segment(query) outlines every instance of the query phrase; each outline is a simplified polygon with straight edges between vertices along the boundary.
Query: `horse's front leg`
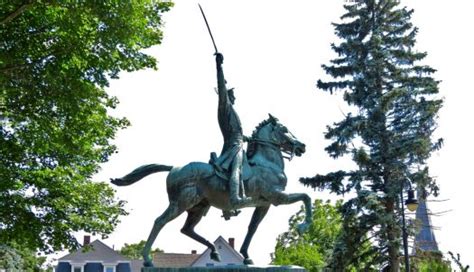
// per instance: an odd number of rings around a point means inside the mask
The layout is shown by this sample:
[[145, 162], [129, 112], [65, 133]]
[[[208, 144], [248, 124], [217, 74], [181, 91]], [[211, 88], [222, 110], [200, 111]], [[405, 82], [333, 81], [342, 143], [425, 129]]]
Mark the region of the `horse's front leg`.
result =
[[303, 193], [297, 193], [287, 194], [283, 192], [273, 192], [268, 198], [271, 202], [275, 206], [283, 204], [291, 204], [300, 201], [304, 202], [305, 212], [305, 222], [298, 225], [297, 229], [300, 234], [306, 231], [309, 227], [312, 221], [312, 207], [311, 198], [307, 194]]
[[256, 207], [248, 227], [248, 231], [245, 238], [241, 248], [240, 251], [244, 258], [244, 264], [246, 265], [253, 264], [253, 262], [249, 257], [248, 252], [248, 248], [253, 237], [259, 225], [267, 213], [270, 206], [271, 205], [266, 205], [268, 206], [262, 206]]

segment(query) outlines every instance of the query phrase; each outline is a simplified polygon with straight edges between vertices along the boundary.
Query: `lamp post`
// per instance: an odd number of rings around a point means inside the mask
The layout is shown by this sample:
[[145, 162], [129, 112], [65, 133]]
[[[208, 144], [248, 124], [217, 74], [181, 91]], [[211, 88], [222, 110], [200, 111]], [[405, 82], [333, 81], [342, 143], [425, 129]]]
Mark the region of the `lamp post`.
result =
[[405, 203], [407, 207], [411, 212], [416, 211], [416, 210], [418, 206], [418, 201], [416, 200], [414, 191], [412, 188], [411, 181], [407, 180], [409, 184], [408, 197], [408, 199], [404, 202], [403, 192], [405, 187], [405, 179], [402, 183], [402, 188], [400, 191], [401, 208], [402, 216], [402, 234], [404, 251], [404, 255], [406, 271], [410, 272], [410, 267], [408, 251], [408, 236], [406, 227], [405, 216]]

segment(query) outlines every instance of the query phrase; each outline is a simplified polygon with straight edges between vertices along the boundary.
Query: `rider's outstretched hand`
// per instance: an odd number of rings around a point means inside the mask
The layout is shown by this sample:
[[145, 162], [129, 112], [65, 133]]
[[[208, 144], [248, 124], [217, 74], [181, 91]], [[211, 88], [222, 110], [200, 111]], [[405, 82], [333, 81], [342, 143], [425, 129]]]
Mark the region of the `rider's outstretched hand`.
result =
[[216, 57], [216, 62], [218, 65], [222, 65], [223, 64], [223, 60], [224, 58], [222, 54], [220, 53], [215, 53]]

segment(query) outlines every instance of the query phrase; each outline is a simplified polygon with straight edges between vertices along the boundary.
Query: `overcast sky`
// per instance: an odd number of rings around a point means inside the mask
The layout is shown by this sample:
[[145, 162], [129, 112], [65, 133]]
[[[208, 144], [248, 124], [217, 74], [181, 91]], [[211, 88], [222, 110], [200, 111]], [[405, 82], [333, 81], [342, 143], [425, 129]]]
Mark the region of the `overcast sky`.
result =
[[[246, 135], [250, 135], [255, 126], [272, 112], [294, 135], [307, 145], [307, 154], [286, 163], [287, 192], [307, 192], [312, 198], [337, 199], [331, 195], [306, 188], [298, 182], [298, 178], [353, 167], [349, 159], [333, 160], [323, 151], [329, 142], [324, 140], [323, 134], [326, 126], [340, 120], [348, 109], [341, 97], [331, 96], [316, 88], [315, 84], [318, 79], [327, 78], [320, 66], [336, 56], [330, 49], [330, 42], [337, 42], [331, 22], [338, 22], [343, 12], [343, 0], [295, 1], [233, 1], [201, 0], [201, 4], [205, 11], [219, 49], [224, 55], [224, 71], [229, 87], [235, 87], [236, 105]], [[159, 70], [122, 73], [120, 79], [112, 82], [108, 91], [119, 98], [121, 102], [115, 115], [127, 117], [133, 123], [131, 127], [118, 133], [116, 140], [119, 150], [103, 168], [96, 178], [105, 181], [112, 177], [120, 177], [138, 166], [149, 163], [158, 163], [178, 166], [193, 161], [208, 161], [210, 151], [219, 152], [223, 143], [217, 120], [217, 96], [214, 91], [216, 84], [213, 46], [195, 0], [176, 0], [175, 6], [165, 17], [164, 38], [162, 44], [147, 51], [159, 60]], [[445, 138], [445, 147], [432, 156], [429, 165], [441, 188], [441, 194], [437, 200], [449, 200], [444, 202], [432, 202], [428, 204], [434, 213], [447, 212], [432, 218], [441, 251], [459, 252], [464, 262], [474, 265], [472, 206], [473, 181], [471, 171], [473, 167], [472, 120], [473, 113], [472, 66], [474, 62], [472, 31], [474, 5], [472, 1], [448, 1], [412, 0], [401, 3], [415, 9], [412, 22], [420, 28], [416, 49], [429, 52], [425, 62], [439, 71], [434, 76], [441, 81], [440, 93], [445, 99], [445, 106], [440, 112], [439, 127], [435, 135]], [[166, 173], [160, 173], [148, 177], [129, 187], [117, 188], [119, 198], [129, 201], [126, 207], [130, 213], [105, 243], [118, 249], [125, 243], [134, 243], [147, 238], [155, 218], [163, 212], [168, 204], [165, 185]], [[287, 206], [272, 207], [253, 239], [248, 252], [257, 264], [268, 264], [278, 235], [288, 229], [288, 218], [300, 208], [300, 203]], [[240, 249], [253, 209], [246, 209], [236, 218], [225, 222], [221, 217], [221, 212], [213, 208], [195, 229], [212, 242], [221, 234], [224, 238], [234, 237]], [[163, 229], [154, 245], [167, 252], [190, 253], [192, 249], [203, 251], [204, 247], [179, 232], [187, 215], [182, 215]]]

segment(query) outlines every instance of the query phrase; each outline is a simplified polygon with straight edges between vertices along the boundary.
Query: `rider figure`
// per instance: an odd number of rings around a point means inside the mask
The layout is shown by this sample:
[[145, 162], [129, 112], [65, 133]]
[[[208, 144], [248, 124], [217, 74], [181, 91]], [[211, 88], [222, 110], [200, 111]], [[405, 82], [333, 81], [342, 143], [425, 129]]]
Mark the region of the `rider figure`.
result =
[[[227, 89], [222, 67], [223, 61], [223, 55], [216, 52], [217, 79], [219, 100], [218, 107], [218, 120], [221, 131], [223, 135], [224, 141], [223, 147], [220, 155], [215, 164], [230, 174], [229, 178], [230, 198], [230, 203], [233, 208], [237, 208], [250, 202], [251, 198], [245, 196], [244, 187], [242, 181], [242, 163], [244, 158], [243, 143], [244, 136], [240, 120], [233, 106], [235, 98], [234, 96], [233, 89]], [[243, 190], [240, 192], [239, 188]], [[241, 197], [239, 193], [243, 194]]]

